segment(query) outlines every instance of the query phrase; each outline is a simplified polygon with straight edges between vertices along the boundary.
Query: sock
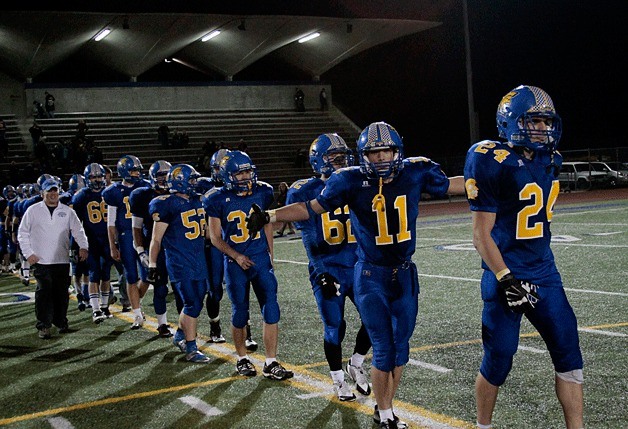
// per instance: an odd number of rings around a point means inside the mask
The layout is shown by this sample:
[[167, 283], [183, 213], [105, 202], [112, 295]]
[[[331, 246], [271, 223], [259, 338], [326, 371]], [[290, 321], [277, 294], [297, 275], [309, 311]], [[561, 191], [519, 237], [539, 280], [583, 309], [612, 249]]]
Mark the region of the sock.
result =
[[492, 424], [488, 424], [486, 425], [480, 424], [478, 421], [477, 426], [480, 429], [490, 429], [492, 428]]
[[109, 298], [109, 292], [102, 292], [101, 290], [100, 294], [101, 300], [101, 307], [107, 306], [108, 308]]
[[185, 335], [183, 331], [179, 328], [178, 328], [175, 333], [174, 338], [173, 337], [174, 342], [179, 342], [185, 339]]
[[387, 410], [381, 409], [379, 409], [379, 413], [381, 421], [384, 422], [388, 420], [394, 420], [394, 416], [393, 413], [392, 408], [390, 409], [385, 409]]
[[265, 361], [266, 365], [268, 366], [272, 364], [272, 363], [276, 361], [276, 358], [266, 358]]
[[137, 316], [139, 317], [143, 317], [143, 315], [141, 309], [142, 308], [135, 308], [137, 309], [133, 309], [133, 313]]
[[92, 307], [93, 311], [99, 311], [101, 310], [99, 297], [98, 294], [90, 294], [89, 297], [89, 301]]
[[364, 355], [359, 355], [361, 354], [354, 353], [351, 358], [350, 360], [350, 364], [357, 367], [361, 367], [364, 361], [365, 357]]
[[167, 324], [167, 317], [166, 313], [162, 314], [158, 314], [157, 317], [158, 325], [163, 325]]
[[197, 350], [198, 350], [196, 340], [186, 341], [186, 353], [191, 353]]
[[244, 356], [238, 356], [238, 361], [241, 361], [239, 360], [245, 359], [250, 360], [248, 356], [248, 355], [245, 354]]
[[344, 381], [344, 372], [341, 370], [337, 370], [339, 371], [330, 371], [330, 374], [332, 379], [334, 383], [339, 383]]

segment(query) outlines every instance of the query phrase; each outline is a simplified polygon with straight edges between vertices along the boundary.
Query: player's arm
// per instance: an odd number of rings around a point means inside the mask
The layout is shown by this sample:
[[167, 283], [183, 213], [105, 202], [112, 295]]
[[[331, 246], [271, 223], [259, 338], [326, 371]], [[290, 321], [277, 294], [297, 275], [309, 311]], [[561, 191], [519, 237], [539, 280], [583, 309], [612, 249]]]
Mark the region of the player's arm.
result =
[[132, 218], [132, 226], [133, 246], [137, 253], [141, 263], [144, 267], [148, 268], [149, 264], [149, 260], [148, 253], [143, 246], [144, 242], [143, 231], [142, 232], [143, 224], [143, 218], [133, 215]]
[[297, 202], [274, 210], [262, 211], [258, 205], [253, 204], [253, 212], [247, 217], [246, 222], [250, 234], [254, 234], [260, 231], [267, 223], [303, 221], [310, 219], [310, 210], [316, 214], [320, 214], [326, 211], [318, 202], [315, 198], [307, 202]]
[[238, 252], [229, 245], [222, 237], [222, 227], [220, 218], [212, 217], [210, 215], [208, 225], [209, 237], [213, 246], [232, 259], [237, 262], [240, 267], [245, 270], [253, 266], [255, 264], [247, 256]]
[[115, 224], [117, 213], [117, 207], [112, 205], [107, 205], [107, 221], [108, 241], [109, 239], [111, 257], [116, 261], [120, 261], [120, 253], [116, 243], [117, 241], [118, 233]]
[[496, 218], [496, 214], [491, 212], [477, 211], [472, 211], [473, 237], [473, 243], [478, 252], [483, 260], [499, 280], [501, 276], [497, 275], [508, 269], [507, 268], [500, 251], [492, 237], [491, 232], [494, 226]]
[[169, 224], [161, 221], [158, 221], [153, 224], [153, 228], [151, 240], [149, 247], [149, 266], [157, 267], [156, 265], [159, 253], [161, 250], [162, 240], [165, 233], [167, 229]]
[[267, 241], [271, 260], [272, 263], [274, 260], [274, 240], [273, 227], [270, 223], [264, 226], [264, 233], [266, 236]]
[[465, 185], [464, 176], [455, 176], [453, 177], [449, 177], [449, 186], [446, 194], [453, 195], [465, 195]]

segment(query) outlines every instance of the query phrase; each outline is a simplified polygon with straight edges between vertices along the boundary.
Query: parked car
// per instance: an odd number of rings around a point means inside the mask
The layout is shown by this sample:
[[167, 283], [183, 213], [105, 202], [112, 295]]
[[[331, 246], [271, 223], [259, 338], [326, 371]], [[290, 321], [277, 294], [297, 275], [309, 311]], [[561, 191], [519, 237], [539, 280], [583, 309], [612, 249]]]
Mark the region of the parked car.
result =
[[561, 189], [572, 190], [585, 190], [593, 188], [598, 188], [606, 186], [608, 182], [608, 177], [606, 172], [602, 171], [598, 171], [588, 162], [563, 162], [561, 170], [558, 177]]
[[592, 167], [597, 171], [606, 173], [607, 177], [607, 186], [612, 187], [624, 186], [628, 185], [628, 175], [624, 172], [619, 171], [617, 168], [613, 169], [608, 163], [602, 162], [591, 162]]

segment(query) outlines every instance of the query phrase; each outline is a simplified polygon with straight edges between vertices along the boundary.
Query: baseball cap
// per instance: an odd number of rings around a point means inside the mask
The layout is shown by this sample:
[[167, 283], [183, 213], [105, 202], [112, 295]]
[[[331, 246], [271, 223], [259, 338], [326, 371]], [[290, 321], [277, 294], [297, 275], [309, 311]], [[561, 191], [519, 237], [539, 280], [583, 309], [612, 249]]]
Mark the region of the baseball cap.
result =
[[59, 189], [59, 183], [54, 179], [46, 179], [43, 183], [41, 188], [43, 192], [44, 191], [48, 191], [52, 189], [53, 188]]

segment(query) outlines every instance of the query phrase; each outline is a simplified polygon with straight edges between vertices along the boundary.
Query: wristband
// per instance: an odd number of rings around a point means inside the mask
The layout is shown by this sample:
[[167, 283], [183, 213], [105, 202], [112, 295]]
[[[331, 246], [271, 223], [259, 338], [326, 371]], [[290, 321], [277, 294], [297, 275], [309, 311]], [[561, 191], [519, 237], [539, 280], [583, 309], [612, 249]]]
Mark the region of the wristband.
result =
[[142, 246], [138, 246], [135, 248], [137, 253], [138, 253], [138, 255], [144, 252], [145, 250]]
[[497, 273], [496, 276], [497, 280], [500, 281], [505, 276], [510, 273], [510, 270], [507, 268], [505, 268]]
[[274, 223], [277, 221], [276, 216], [276, 210], [268, 210], [269, 219], [269, 223]]
[[152, 268], [156, 268], [157, 266], [158, 265], [154, 262], [149, 262], [149, 266], [147, 267]]

